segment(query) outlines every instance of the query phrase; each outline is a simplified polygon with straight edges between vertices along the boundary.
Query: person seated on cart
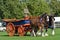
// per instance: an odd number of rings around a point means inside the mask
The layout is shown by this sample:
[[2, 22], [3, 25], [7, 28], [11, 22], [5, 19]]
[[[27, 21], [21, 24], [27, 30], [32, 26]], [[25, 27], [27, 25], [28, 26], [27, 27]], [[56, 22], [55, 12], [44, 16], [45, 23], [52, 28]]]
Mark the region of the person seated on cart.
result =
[[29, 20], [29, 16], [27, 15], [25, 15], [24, 18], [24, 20]]

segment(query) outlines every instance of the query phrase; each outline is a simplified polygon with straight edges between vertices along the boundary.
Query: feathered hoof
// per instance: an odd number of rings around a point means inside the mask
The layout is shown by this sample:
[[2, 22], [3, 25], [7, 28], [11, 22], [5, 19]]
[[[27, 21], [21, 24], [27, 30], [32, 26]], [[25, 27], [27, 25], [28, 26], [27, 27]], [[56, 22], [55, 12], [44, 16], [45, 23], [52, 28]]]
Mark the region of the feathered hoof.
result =
[[47, 32], [46, 34], [45, 32], [45, 36], [48, 36]]

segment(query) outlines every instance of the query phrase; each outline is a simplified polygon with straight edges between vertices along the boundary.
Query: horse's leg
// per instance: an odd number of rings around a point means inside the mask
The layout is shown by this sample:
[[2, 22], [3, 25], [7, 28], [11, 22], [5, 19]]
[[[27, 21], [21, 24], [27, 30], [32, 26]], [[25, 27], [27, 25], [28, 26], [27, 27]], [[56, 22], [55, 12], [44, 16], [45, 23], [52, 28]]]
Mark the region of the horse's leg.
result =
[[31, 36], [36, 36], [34, 29], [34, 27], [31, 32]]
[[47, 22], [46, 26], [45, 27], [45, 36], [48, 36], [48, 32], [47, 34], [48, 30], [49, 23]]
[[41, 30], [41, 34], [43, 38], [44, 36], [44, 25], [42, 23]]
[[43, 38], [44, 36], [44, 29], [42, 29], [41, 34]]
[[32, 32], [34, 36], [36, 36], [35, 31], [35, 29], [33, 29]]
[[51, 29], [52, 29], [52, 35], [56, 35], [55, 34], [54, 28], [55, 29], [53, 25]]
[[37, 35], [42, 35], [40, 36], [44, 37], [44, 24], [42, 24], [38, 26], [39, 28], [38, 33], [37, 31]]
[[45, 35], [46, 36], [48, 36], [48, 32], [47, 34], [48, 28], [46, 26], [45, 30], [46, 28]]
[[41, 35], [41, 27], [39, 25], [39, 29], [36, 34], [39, 35]]
[[48, 28], [44, 28], [46, 29], [45, 34], [45, 36], [48, 36], [48, 32], [47, 34]]
[[31, 33], [31, 36], [36, 36], [35, 31], [34, 33], [34, 28]]

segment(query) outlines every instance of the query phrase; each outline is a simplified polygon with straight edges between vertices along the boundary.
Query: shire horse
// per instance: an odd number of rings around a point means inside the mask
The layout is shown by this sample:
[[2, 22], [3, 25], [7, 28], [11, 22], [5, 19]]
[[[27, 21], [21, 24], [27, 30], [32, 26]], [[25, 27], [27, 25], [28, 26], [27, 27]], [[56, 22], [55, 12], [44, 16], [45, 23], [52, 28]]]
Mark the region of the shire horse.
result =
[[39, 16], [31, 16], [30, 18], [32, 31], [31, 32], [31, 36], [37, 36], [37, 32], [41, 30], [41, 35], [44, 36], [44, 18]]
[[[45, 35], [43, 36], [48, 36], [47, 31], [48, 31], [49, 21], [49, 15], [48, 17], [47, 13], [43, 13], [41, 16], [42, 20], [44, 20], [43, 25], [45, 26], [43, 26], [45, 30]], [[40, 35], [41, 35], [41, 31], [37, 34]]]
[[[48, 27], [51, 27], [52, 31], [52, 35], [54, 35], [54, 19], [55, 21], [54, 16], [50, 15], [47, 15], [47, 13], [45, 13], [40, 16], [31, 16], [29, 17], [31, 30], [31, 32], [30, 30], [31, 36], [37, 36], [37, 34], [41, 34], [41, 36], [45, 37], [44, 36], [44, 28], [45, 30], [45, 36], [48, 36], [47, 31], [48, 31]], [[38, 33], [38, 32], [39, 32], [40, 33]]]
[[45, 36], [48, 36], [48, 32], [47, 34], [48, 28], [50, 28], [52, 29], [52, 35], [54, 35], [55, 34], [54, 29], [54, 20], [55, 20], [53, 15], [47, 15], [47, 13], [43, 14], [43, 16], [45, 20], [44, 26], [46, 30], [45, 32]]
[[54, 28], [55, 30], [54, 23], [54, 19], [55, 21], [54, 15], [50, 15], [49, 18], [49, 28], [53, 29], [52, 30], [52, 35], [55, 35]]

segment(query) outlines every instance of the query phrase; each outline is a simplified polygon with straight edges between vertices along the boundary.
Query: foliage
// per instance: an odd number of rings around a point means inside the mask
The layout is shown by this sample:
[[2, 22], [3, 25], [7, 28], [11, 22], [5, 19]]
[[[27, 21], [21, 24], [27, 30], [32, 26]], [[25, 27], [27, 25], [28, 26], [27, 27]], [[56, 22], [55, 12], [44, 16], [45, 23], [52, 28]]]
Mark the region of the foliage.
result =
[[55, 0], [51, 0], [51, 2], [49, 4], [45, 1], [47, 0], [0, 0], [0, 19], [5, 18], [15, 18], [19, 19], [23, 17], [24, 15], [24, 9], [27, 7], [31, 15], [37, 16], [43, 14], [41, 13], [45, 13], [45, 12], [49, 14], [52, 12], [57, 16], [60, 16], [60, 1]]
[[30, 0], [30, 3], [27, 4], [29, 10], [31, 14], [31, 15], [35, 15], [36, 16], [40, 15], [45, 12], [48, 13], [50, 13], [50, 9], [49, 6], [45, 0]]
[[7, 18], [21, 18], [23, 15], [23, 9], [19, 1], [17, 0], [0, 0], [1, 5], [0, 3], [0, 11], [1, 9], [2, 13], [0, 13], [2, 16], [0, 17]]
[[60, 1], [55, 0], [51, 0], [50, 6], [50, 10], [51, 9], [54, 14], [55, 12], [55, 16], [60, 16]]

